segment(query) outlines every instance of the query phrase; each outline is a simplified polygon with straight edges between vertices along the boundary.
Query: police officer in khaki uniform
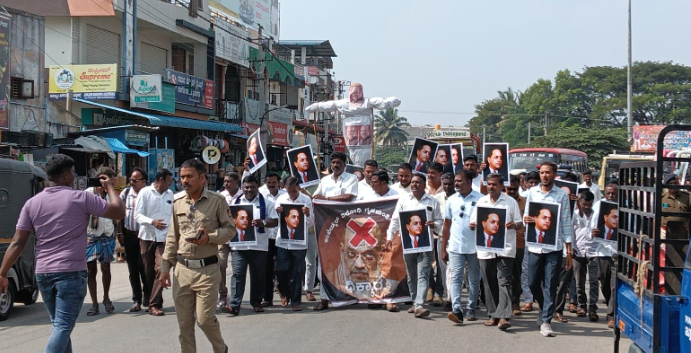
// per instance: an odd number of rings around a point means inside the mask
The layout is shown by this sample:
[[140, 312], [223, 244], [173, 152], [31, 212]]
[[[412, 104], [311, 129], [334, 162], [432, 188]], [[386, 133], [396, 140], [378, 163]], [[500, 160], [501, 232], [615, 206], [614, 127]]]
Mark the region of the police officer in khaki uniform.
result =
[[173, 286], [173, 299], [175, 304], [180, 332], [179, 337], [182, 353], [196, 353], [195, 329], [194, 324], [195, 320], [210, 341], [214, 353], [223, 353], [228, 351], [220, 331], [220, 326], [215, 315], [221, 276], [218, 260], [218, 246], [224, 244], [236, 235], [236, 229], [228, 214], [228, 205], [222, 195], [205, 189], [206, 179], [204, 166], [200, 161], [192, 159], [184, 162], [180, 170], [181, 181], [185, 192], [176, 194], [173, 204], [173, 212], [162, 260], [160, 282], [164, 288], [170, 287], [171, 283], [169, 270], [173, 266], [176, 279]]
[[[662, 204], [662, 210], [666, 212], [689, 212], [690, 204], [689, 194], [678, 189], [669, 188], [663, 193], [661, 202]], [[666, 216], [662, 218], [662, 226], [667, 228], [667, 238], [675, 238], [674, 236], [670, 236], [670, 233], [679, 234], [681, 240], [688, 236], [689, 228], [689, 221], [688, 217], [682, 217]], [[666, 176], [664, 182], [665, 185], [679, 185], [679, 181], [676, 175], [672, 174]]]

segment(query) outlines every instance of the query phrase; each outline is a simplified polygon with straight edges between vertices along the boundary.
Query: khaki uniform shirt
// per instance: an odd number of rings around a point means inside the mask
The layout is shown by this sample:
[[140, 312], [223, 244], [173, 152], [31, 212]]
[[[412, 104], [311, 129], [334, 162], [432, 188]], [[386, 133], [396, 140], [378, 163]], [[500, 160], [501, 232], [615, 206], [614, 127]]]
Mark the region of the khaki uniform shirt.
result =
[[[192, 201], [186, 192], [176, 193], [173, 205], [172, 218], [166, 240], [165, 249], [162, 258], [161, 272], [168, 272], [177, 262], [177, 254], [187, 259], [201, 259], [218, 255], [218, 246], [226, 243], [236, 235], [236, 229], [228, 214], [228, 206], [224, 197], [218, 193], [204, 189], [200, 198], [194, 205], [194, 209], [191, 209]], [[209, 243], [202, 245], [197, 245], [189, 242], [185, 239], [196, 237], [198, 227], [204, 227], [209, 235]]]
[[[689, 212], [690, 206], [690, 199], [689, 194], [685, 193], [680, 190], [676, 197], [672, 197], [666, 190], [663, 194], [661, 202], [662, 206], [662, 211], [669, 212]], [[685, 217], [663, 216], [661, 222], [663, 227], [667, 226], [668, 222], [681, 223], [688, 231], [689, 225], [689, 219]]]
[[[516, 233], [516, 247], [519, 248], [525, 248], [525, 225], [521, 230], [517, 230]], [[521, 214], [525, 213], [526, 202], [525, 198], [519, 195], [519, 196], [516, 200], [518, 204]]]

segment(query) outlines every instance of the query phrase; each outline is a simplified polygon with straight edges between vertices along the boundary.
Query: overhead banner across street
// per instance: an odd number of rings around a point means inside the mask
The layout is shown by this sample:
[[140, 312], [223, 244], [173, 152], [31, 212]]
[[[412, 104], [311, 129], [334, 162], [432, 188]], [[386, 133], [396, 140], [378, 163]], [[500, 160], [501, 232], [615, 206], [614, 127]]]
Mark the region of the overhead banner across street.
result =
[[400, 237], [394, 237], [392, 251], [384, 252], [383, 247], [388, 226], [394, 211], [397, 198], [367, 202], [338, 203], [314, 200], [315, 224], [321, 225], [317, 237], [321, 269], [321, 281], [324, 290], [334, 306], [340, 306], [359, 303], [391, 303], [406, 302], [411, 300], [407, 287], [405, 267]]

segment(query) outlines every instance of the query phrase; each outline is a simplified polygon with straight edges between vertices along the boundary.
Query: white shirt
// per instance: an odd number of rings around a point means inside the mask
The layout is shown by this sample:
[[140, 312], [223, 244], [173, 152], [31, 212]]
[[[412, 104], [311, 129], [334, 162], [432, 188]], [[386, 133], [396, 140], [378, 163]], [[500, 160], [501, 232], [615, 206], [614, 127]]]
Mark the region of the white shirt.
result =
[[[305, 217], [305, 224], [304, 228], [307, 229], [314, 225], [314, 217], [312, 203], [310, 197], [302, 193], [300, 193], [296, 199], [292, 200], [287, 192], [286, 192], [277, 197], [275, 204], [275, 208], [281, 207], [281, 204], [289, 203], [296, 204], [304, 204], [309, 210], [309, 216]], [[307, 243], [304, 245], [300, 244], [288, 243], [284, 243], [281, 237], [277, 235], [276, 240], [276, 246], [282, 248], [289, 250], [304, 250], [308, 249]], [[276, 227], [278, 233], [279, 227]]]
[[[104, 235], [108, 237], [113, 236], [115, 228], [112, 220], [107, 218], [99, 217], [98, 220], [98, 227], [94, 229], [91, 228], [91, 224], [87, 225], [87, 234], [94, 236], [100, 236]], [[94, 188], [90, 187], [84, 191], [94, 193]], [[109, 196], [106, 192], [106, 198], [105, 196], [106, 201], [109, 201]]]
[[598, 244], [592, 239], [591, 232], [593, 228], [591, 226], [591, 220], [593, 213], [592, 208], [590, 218], [584, 214], [582, 218], [578, 211], [574, 212], [573, 219], [573, 223], [575, 239], [575, 245], [571, 247], [578, 257], [594, 257]]
[[376, 200], [382, 198], [390, 197], [394, 196], [398, 196], [400, 194], [398, 192], [390, 187], [389, 186], [387, 193], [383, 194], [385, 195], [380, 195], [376, 193], [371, 187], [370, 190], [365, 193], [361, 191], [359, 191], [358, 197], [355, 199], [358, 201], [371, 201]]
[[579, 185], [580, 188], [589, 188], [590, 190], [594, 195], [595, 196], [594, 203], [597, 203], [601, 198], [601, 191], [599, 185], [596, 183], [591, 183], [591, 186], [587, 186], [585, 182]]
[[[147, 241], [165, 242], [172, 216], [174, 196], [173, 192], [167, 189], [161, 194], [155, 189], [154, 184], [141, 189], [137, 197], [135, 209], [135, 219], [140, 225], [138, 238]], [[151, 224], [156, 219], [162, 219], [169, 226], [163, 229], [158, 229]]]
[[226, 189], [219, 193], [225, 198], [227, 203], [229, 206], [235, 203], [236, 199], [243, 195], [243, 189], [239, 187], [237, 191], [234, 195], [230, 195], [229, 191]]
[[359, 197], [361, 195], [363, 195], [374, 192], [373, 188], [366, 182], [366, 179], [364, 179], [358, 182], [358, 194], [355, 196]]
[[479, 172], [477, 176], [472, 180], [472, 189], [480, 193], [481, 192], [481, 188], [483, 181], [483, 177], [482, 172]]
[[411, 192], [411, 188], [410, 185], [404, 188], [401, 186], [400, 182], [398, 182], [394, 184], [389, 187], [395, 189], [398, 193], [399, 194], [409, 193]]
[[[598, 245], [595, 251], [595, 257], [609, 257], [613, 256], [617, 253], [616, 251], [615, 244], [612, 244], [604, 242], [598, 242]], [[591, 230], [597, 228], [597, 220], [599, 217], [599, 213], [601, 202], [599, 201], [593, 205], [592, 209], [591, 224], [590, 223]]]
[[[518, 204], [515, 199], [501, 192], [499, 198], [493, 203], [489, 195], [482, 196], [478, 201], [476, 207], [473, 209], [470, 221], [472, 223], [476, 223], [477, 227], [477, 206], [505, 208], [507, 211], [507, 215], [506, 222], [522, 223], [522, 218]], [[504, 252], [498, 254], [479, 250], [477, 252], [478, 259], [490, 259], [494, 258], [498, 255], [504, 257], [516, 258], [516, 229], [505, 229], [505, 238], [506, 246]], [[505, 227], [505, 225], [501, 225], [500, 226]]]
[[460, 254], [472, 254], [476, 253], [476, 245], [475, 232], [470, 230], [469, 225], [470, 221], [470, 217], [479, 200], [483, 195], [472, 189], [469, 194], [464, 197], [458, 192], [449, 197], [446, 202], [444, 216], [444, 220], [451, 220], [450, 233], [447, 245], [447, 251]]
[[[264, 227], [265, 233], [259, 233], [259, 227], [255, 227], [255, 233], [257, 244], [255, 245], [240, 245], [234, 246], [230, 243], [233, 251], [242, 250], [249, 250], [268, 251], [268, 245], [269, 233], [272, 228]], [[252, 201], [248, 201], [244, 194], [240, 199], [239, 204], [251, 204], [254, 206], [253, 211], [253, 220], [257, 220], [261, 219], [260, 200], [258, 193]], [[266, 217], [265, 221], [273, 220], [278, 218], [275, 205], [273, 201], [265, 198], [266, 213]]]
[[325, 197], [329, 197], [338, 196], [346, 194], [350, 194], [356, 196], [358, 195], [358, 180], [356, 176], [347, 172], [343, 172], [337, 179], [334, 179], [334, 174], [327, 175], [321, 179], [319, 185], [313, 195], [321, 195]]
[[432, 211], [427, 211], [428, 219], [434, 221], [435, 227], [431, 230], [441, 229], [443, 221], [439, 204], [434, 198], [425, 193], [419, 201], [412, 193], [400, 196], [390, 223], [387, 233], [387, 240], [393, 240], [393, 236], [400, 230], [400, 211], [412, 210], [417, 209], [431, 207]]
[[[263, 185], [257, 190], [266, 198], [264, 199], [270, 200], [275, 204], [278, 197], [282, 195], [288, 193], [283, 189], [279, 188], [277, 193], [276, 196], [273, 196], [265, 185]], [[279, 227], [275, 227], [273, 228], [269, 228], [269, 238], [275, 240], [277, 236], [279, 229]]]

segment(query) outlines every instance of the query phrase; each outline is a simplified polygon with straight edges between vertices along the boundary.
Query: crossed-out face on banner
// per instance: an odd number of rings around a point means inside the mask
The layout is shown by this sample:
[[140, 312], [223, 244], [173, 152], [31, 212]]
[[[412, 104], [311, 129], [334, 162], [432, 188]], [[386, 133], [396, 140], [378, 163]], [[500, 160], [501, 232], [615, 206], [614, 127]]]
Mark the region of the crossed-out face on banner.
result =
[[283, 242], [305, 245], [307, 237], [307, 229], [305, 226], [305, 215], [302, 209], [305, 204], [294, 204], [284, 203], [281, 204], [282, 212], [279, 216], [280, 237]]
[[506, 226], [506, 208], [501, 208], [477, 206], [477, 218], [478, 222], [476, 228], [476, 244], [477, 250], [498, 253], [503, 253], [506, 245]]
[[428, 226], [425, 226], [427, 219], [427, 211], [423, 208], [421, 209], [403, 211], [399, 212], [401, 224], [400, 233], [403, 246], [403, 254], [409, 254], [430, 251], [432, 250], [431, 232]]
[[597, 223], [597, 229], [599, 230], [599, 234], [593, 238], [594, 240], [607, 243], [616, 244], [617, 240], [617, 231], [619, 220], [618, 203], [602, 200], [601, 199]]
[[315, 161], [313, 157], [311, 145], [308, 145], [297, 148], [291, 149], [286, 152], [287, 158], [290, 164], [291, 175], [297, 177], [299, 181], [300, 188], [304, 188], [309, 186], [318, 184], [320, 180]]
[[394, 238], [393, 251], [381, 252], [386, 238], [386, 232], [397, 201], [392, 199], [372, 202], [336, 203], [325, 201], [314, 201], [315, 223], [322, 225], [317, 235], [324, 289], [335, 306], [356, 303], [396, 302], [409, 300], [405, 280], [407, 275], [403, 261], [400, 239]]
[[534, 218], [534, 223], [527, 223], [526, 238], [526, 243], [532, 246], [541, 247], [554, 250], [557, 248], [557, 232], [559, 228], [560, 210], [560, 204], [547, 202], [531, 202], [527, 205], [528, 211], [528, 215]]
[[236, 227], [237, 233], [235, 237], [230, 240], [231, 244], [234, 246], [241, 245], [256, 245], [257, 241], [255, 232], [255, 228], [251, 225], [253, 220], [253, 205], [246, 204], [242, 205], [233, 205], [229, 206], [231, 217]]
[[259, 169], [265, 164], [267, 163], [263, 149], [260, 139], [260, 128], [253, 133], [249, 136], [247, 143], [247, 156], [250, 161], [249, 167], [250, 169], [250, 173], [254, 173]]
[[433, 141], [420, 138], [416, 138], [409, 159], [408, 163], [412, 166], [413, 170], [427, 175], [427, 167], [429, 163], [434, 161], [434, 157], [436, 156], [436, 152], [439, 144]]
[[484, 150], [483, 158], [488, 167], [483, 170], [483, 180], [486, 180], [488, 174], [497, 173], [503, 176], [505, 186], [510, 185], [510, 179], [508, 165], [508, 154], [509, 148], [507, 143], [485, 143]]

